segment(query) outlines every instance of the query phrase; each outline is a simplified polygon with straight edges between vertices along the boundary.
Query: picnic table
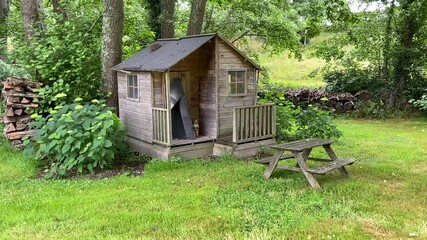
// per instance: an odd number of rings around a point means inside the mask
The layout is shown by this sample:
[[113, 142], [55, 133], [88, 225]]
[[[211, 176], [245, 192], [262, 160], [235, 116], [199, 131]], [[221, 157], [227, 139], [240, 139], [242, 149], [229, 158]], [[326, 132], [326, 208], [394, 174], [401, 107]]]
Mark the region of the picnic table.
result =
[[[337, 168], [344, 177], [350, 177], [344, 166], [354, 163], [356, 159], [339, 159], [330, 145], [335, 141], [328, 139], [318, 139], [312, 138], [310, 139], [301, 140], [270, 146], [277, 151], [272, 158], [258, 161], [259, 163], [268, 164], [268, 166], [264, 173], [264, 178], [269, 179], [275, 169], [284, 169], [286, 170], [302, 172], [308, 181], [311, 187], [316, 188], [320, 188], [320, 185], [314, 177], [314, 174], [323, 175]], [[310, 157], [309, 156], [313, 148], [317, 147], [323, 147], [330, 159]], [[277, 164], [281, 160], [286, 160], [288, 159], [296, 159], [297, 163], [295, 167], [291, 166]], [[325, 162], [327, 163], [318, 167], [310, 168], [308, 167], [306, 161], [309, 160]], [[290, 152], [292, 154], [283, 154], [286, 152]]]

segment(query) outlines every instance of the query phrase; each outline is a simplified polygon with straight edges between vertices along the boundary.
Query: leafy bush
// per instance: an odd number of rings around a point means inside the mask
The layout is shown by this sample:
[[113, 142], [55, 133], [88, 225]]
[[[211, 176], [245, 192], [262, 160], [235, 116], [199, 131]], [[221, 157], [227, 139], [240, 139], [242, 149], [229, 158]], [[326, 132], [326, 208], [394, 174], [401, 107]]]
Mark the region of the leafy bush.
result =
[[[52, 111], [54, 107], [62, 104], [72, 102], [72, 98], [70, 96], [72, 90], [69, 84], [67, 84], [61, 79], [51, 85], [44, 86], [39, 89], [39, 93], [41, 97], [39, 106], [36, 110], [38, 114], [44, 116], [48, 115], [50, 111]], [[57, 96], [63, 96], [64, 93], [67, 96], [58, 98]]]
[[[86, 170], [92, 171], [96, 168], [102, 168], [111, 163], [120, 149], [124, 147], [123, 140], [125, 133], [123, 125], [110, 108], [106, 107], [104, 101], [92, 100], [92, 103], [79, 103], [83, 99], [77, 98], [73, 104], [63, 104], [58, 106], [45, 118], [35, 114], [32, 116], [37, 120], [29, 125], [37, 129], [36, 133], [31, 140], [27, 139], [25, 142], [27, 146], [26, 151], [27, 154], [33, 154], [40, 159], [46, 159], [51, 165], [50, 172], [45, 176], [49, 178], [66, 176], [70, 170], [75, 169], [80, 173]], [[57, 94], [56, 98], [65, 97], [64, 94]]]
[[335, 93], [343, 93], [347, 92], [352, 94], [356, 94], [359, 90], [365, 89], [374, 92], [378, 89], [378, 81], [373, 79], [370, 74], [369, 70], [365, 69], [353, 68], [348, 68], [344, 69], [336, 69], [325, 72], [323, 77], [327, 85], [326, 86], [327, 91]]
[[427, 93], [425, 94], [418, 100], [411, 99], [410, 102], [411, 104], [417, 108], [422, 111], [427, 112]]
[[310, 105], [305, 109], [299, 106], [296, 106], [291, 102], [285, 99], [283, 92], [275, 91], [265, 92], [260, 102], [272, 102], [277, 105], [276, 116], [276, 137], [278, 141], [285, 141], [301, 139], [313, 137], [320, 138], [338, 138], [342, 136], [341, 132], [336, 127], [333, 123], [329, 112], [320, 109], [314, 106]]

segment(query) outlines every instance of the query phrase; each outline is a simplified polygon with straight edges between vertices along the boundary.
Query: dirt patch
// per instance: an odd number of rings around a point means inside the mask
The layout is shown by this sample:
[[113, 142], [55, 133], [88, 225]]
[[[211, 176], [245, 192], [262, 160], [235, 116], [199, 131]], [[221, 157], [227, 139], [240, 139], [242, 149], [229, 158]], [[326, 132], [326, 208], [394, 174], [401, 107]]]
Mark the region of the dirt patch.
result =
[[[77, 169], [72, 169], [68, 174], [67, 179], [108, 179], [116, 176], [123, 175], [138, 177], [142, 177], [144, 173], [145, 165], [148, 161], [131, 161], [133, 162], [128, 162], [117, 164], [108, 168], [102, 169], [97, 169], [92, 173], [88, 172], [80, 173], [77, 172]], [[35, 178], [44, 178], [47, 173], [49, 172], [49, 168], [43, 168], [36, 174]]]
[[362, 225], [363, 229], [374, 236], [378, 238], [387, 238], [385, 239], [392, 238], [394, 235], [388, 230], [386, 230], [378, 226], [374, 223], [370, 221], [366, 220], [365, 219], [362, 223]]

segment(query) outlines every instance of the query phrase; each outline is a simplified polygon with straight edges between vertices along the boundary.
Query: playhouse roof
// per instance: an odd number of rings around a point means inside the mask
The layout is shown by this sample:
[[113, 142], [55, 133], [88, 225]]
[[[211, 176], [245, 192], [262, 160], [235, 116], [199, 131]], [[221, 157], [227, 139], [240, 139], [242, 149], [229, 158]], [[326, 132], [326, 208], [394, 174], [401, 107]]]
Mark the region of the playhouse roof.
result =
[[217, 36], [224, 41], [249, 62], [258, 69], [260, 69], [260, 67], [246, 56], [234, 46], [223, 38], [216, 34], [208, 34], [204, 35], [189, 36], [177, 39], [162, 39], [158, 40], [146, 48], [142, 50], [127, 60], [117, 65], [113, 68], [114, 70], [141, 71], [152, 71], [163, 72], [167, 71], [183, 59], [198, 49], [204, 44]]

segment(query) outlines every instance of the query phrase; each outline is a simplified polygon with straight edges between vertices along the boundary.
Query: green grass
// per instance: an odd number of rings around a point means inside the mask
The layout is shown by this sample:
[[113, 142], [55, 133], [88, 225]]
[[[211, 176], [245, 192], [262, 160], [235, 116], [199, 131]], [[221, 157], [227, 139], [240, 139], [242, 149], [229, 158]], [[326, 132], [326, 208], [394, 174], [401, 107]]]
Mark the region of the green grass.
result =
[[324, 67], [326, 63], [324, 60], [311, 56], [315, 45], [330, 38], [332, 34], [326, 33], [321, 33], [319, 36], [311, 40], [310, 46], [304, 50], [302, 61], [288, 55], [290, 53], [286, 51], [277, 55], [272, 55], [263, 51], [259, 46], [255, 46], [259, 51], [261, 53], [259, 57], [260, 65], [266, 68], [270, 78], [273, 83], [279, 83], [287, 87], [300, 87], [317, 88], [325, 85], [322, 75], [319, 70], [320, 70]]
[[311, 190], [302, 174], [277, 170], [269, 181], [262, 178], [264, 167], [249, 161], [242, 161], [229, 157], [214, 160], [173, 161], [167, 162], [152, 161], [146, 167], [145, 176], [141, 178], [121, 176], [103, 180], [89, 180], [85, 179], [50, 181], [29, 178], [35, 171], [34, 161], [26, 159], [2, 142], [0, 150], [0, 239], [211, 239], [278, 239], [285, 238], [308, 239], [359, 239], [408, 238], [415, 235], [419, 239], [427, 239], [427, 184], [426, 180], [427, 164], [427, 119], [371, 121], [355, 120], [336, 120], [345, 136], [333, 146], [339, 156], [358, 158], [358, 162], [348, 168], [351, 178], [343, 179], [337, 171], [317, 178], [322, 186], [321, 190]]

